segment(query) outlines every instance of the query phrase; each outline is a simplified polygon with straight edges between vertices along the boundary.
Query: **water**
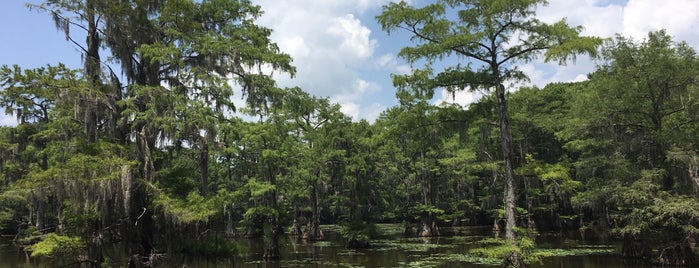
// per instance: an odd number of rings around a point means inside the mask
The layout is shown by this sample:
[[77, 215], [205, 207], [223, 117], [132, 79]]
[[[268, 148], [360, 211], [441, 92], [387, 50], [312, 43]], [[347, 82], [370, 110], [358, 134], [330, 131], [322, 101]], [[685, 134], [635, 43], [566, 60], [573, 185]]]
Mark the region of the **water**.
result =
[[[171, 256], [162, 260], [161, 267], [447, 267], [498, 267], [491, 265], [474, 263], [474, 259], [467, 254], [468, 250], [476, 246], [475, 242], [484, 238], [490, 233], [489, 227], [474, 227], [460, 228], [448, 231], [450, 235], [431, 239], [415, 238], [406, 238], [400, 235], [401, 227], [397, 225], [380, 225], [380, 238], [371, 241], [372, 248], [363, 250], [349, 250], [345, 248], [345, 241], [339, 234], [338, 228], [334, 226], [322, 226], [326, 236], [326, 241], [312, 242], [305, 242], [292, 237], [284, 237], [280, 240], [282, 251], [282, 260], [277, 262], [265, 262], [262, 257], [264, 247], [262, 239], [241, 239], [237, 241], [238, 255], [230, 258], [209, 259], [186, 256]], [[543, 258], [541, 263], [529, 267], [551, 268], [555, 267], [586, 268], [609, 268], [645, 267], [638, 263], [628, 262], [614, 254], [615, 245], [598, 238], [582, 240], [577, 233], [562, 234], [558, 233], [544, 233], [537, 238], [538, 245], [547, 248], [562, 249], [557, 252], [567, 256], [553, 256]], [[6, 238], [0, 240], [0, 268], [51, 267], [56, 266], [56, 260], [39, 260], [27, 258], [26, 254], [12, 245], [10, 240]], [[108, 257], [113, 260], [114, 266], [125, 266], [127, 257], [116, 247], [109, 251]], [[576, 252], [574, 256], [568, 254], [571, 250]]]

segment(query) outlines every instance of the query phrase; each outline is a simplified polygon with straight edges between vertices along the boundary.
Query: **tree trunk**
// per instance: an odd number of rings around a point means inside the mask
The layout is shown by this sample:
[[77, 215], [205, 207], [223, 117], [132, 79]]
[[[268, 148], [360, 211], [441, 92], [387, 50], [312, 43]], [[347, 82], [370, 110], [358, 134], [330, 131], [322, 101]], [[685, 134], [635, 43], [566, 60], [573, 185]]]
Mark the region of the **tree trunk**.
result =
[[87, 242], [88, 260], [94, 267], [101, 267], [104, 261], [103, 246], [103, 235], [101, 231], [99, 231], [90, 238], [88, 244]]
[[694, 187], [695, 193], [699, 193], [699, 157], [690, 157], [687, 164], [688, 164], [688, 176], [692, 182]]
[[199, 164], [201, 179], [200, 192], [201, 196], [207, 196], [208, 194], [209, 162], [209, 154], [208, 135], [210, 135], [206, 133], [204, 137], [200, 137], [201, 141], [200, 148]]
[[38, 192], [36, 192], [32, 190], [31, 193], [34, 205], [36, 218], [35, 225], [38, 231], [43, 232], [43, 231], [45, 227], [45, 214], [44, 195], [43, 190], [38, 190]]
[[695, 257], [695, 253], [689, 244], [685, 240], [683, 242], [668, 246], [660, 250], [660, 255], [653, 261], [657, 264], [663, 266], [677, 266], [692, 267], [696, 267], [697, 261]]
[[306, 232], [304, 235], [304, 239], [311, 241], [323, 240], [324, 238], [323, 232], [320, 228], [319, 201], [318, 194], [317, 185], [314, 181], [311, 186], [311, 193], [310, 198], [311, 196], [312, 214]]
[[264, 253], [263, 258], [269, 261], [279, 260], [281, 257], [279, 242], [280, 232], [281, 234], [279, 223], [278, 225], [278, 220], [276, 216], [272, 215], [269, 222], [270, 228], [269, 236], [267, 246]]
[[234, 238], [236, 237], [235, 228], [235, 221], [233, 213], [235, 208], [234, 205], [230, 205], [230, 209], [227, 216], [226, 221], [226, 228], [225, 233], [228, 238]]
[[[235, 221], [234, 217], [235, 207], [235, 203], [230, 203], [230, 210], [228, 213], [226, 223], [226, 236], [230, 238], [236, 237], [235, 228]], [[226, 190], [233, 193], [233, 172], [231, 167], [229, 166], [226, 171], [226, 177], [227, 181], [226, 186]], [[230, 154], [226, 154], [226, 163], [231, 163], [232, 156]]]
[[410, 184], [408, 176], [404, 176], [404, 181], [406, 197], [405, 203], [403, 208], [405, 213], [405, 225], [404, 236], [413, 236], [414, 233], [411, 224], [412, 219], [412, 215], [410, 207], [411, 202], [410, 197], [409, 189]]
[[513, 156], [512, 149], [512, 139], [510, 131], [509, 119], [507, 107], [506, 91], [503, 84], [498, 83], [496, 87], [496, 93], [498, 105], [499, 123], [500, 128], [501, 148], [504, 160], [505, 168], [505, 190], [504, 194], [505, 216], [505, 237], [510, 243], [514, 245], [516, 241], [514, 230], [516, 226], [516, 221], [515, 212], [516, 214], [514, 181], [512, 160]]
[[87, 49], [84, 61], [85, 71], [91, 84], [92, 88], [88, 90], [87, 94], [83, 95], [81, 100], [82, 104], [79, 108], [84, 110], [84, 122], [86, 131], [87, 143], [96, 143], [98, 134], [97, 132], [98, 116], [98, 100], [95, 93], [92, 92], [100, 89], [101, 83], [101, 62], [99, 52], [100, 41], [97, 22], [95, 7], [93, 1], [87, 1], [87, 14], [88, 30], [86, 38]]
[[518, 251], [511, 251], [505, 258], [501, 267], [505, 268], [516, 267], [522, 268], [526, 267], [526, 266], [521, 255]]
[[[272, 214], [270, 215], [268, 220], [270, 229], [269, 233], [268, 244], [263, 257], [267, 260], [279, 260], [281, 257], [279, 242], [279, 238], [281, 231], [281, 227], [279, 223], [279, 216], [278, 209], [277, 194], [276, 190], [272, 190], [268, 197], [268, 201], [269, 205], [272, 210]], [[276, 185], [276, 177], [275, 173], [271, 172], [275, 168], [270, 168], [270, 182], [272, 185]]]
[[[138, 248], [135, 248], [135, 254], [140, 254], [146, 261], [150, 256], [154, 247], [153, 235], [154, 229], [152, 216], [152, 211], [149, 210], [150, 205], [145, 183], [143, 182], [136, 182], [132, 188], [133, 192], [130, 195], [131, 203], [129, 216], [130, 224], [132, 224], [131, 235], [134, 242], [138, 244]], [[151, 137], [149, 129], [145, 122], [141, 122], [139, 128], [141, 130], [137, 133], [136, 138], [141, 176], [145, 182], [153, 182], [155, 174], [153, 160], [151, 153], [151, 148], [153, 148], [155, 143], [155, 138]]]
[[439, 229], [436, 224], [432, 217], [429, 216], [422, 220], [421, 219], [420, 225], [418, 228], [418, 236], [421, 237], [435, 237], [440, 235]]
[[148, 208], [148, 199], [145, 187], [142, 183], [137, 183], [134, 188], [134, 191], [131, 195], [132, 204], [129, 217], [131, 228], [130, 232], [132, 239], [136, 247], [132, 249], [134, 254], [138, 254], [147, 260], [151, 254], [154, 246], [153, 235], [154, 230], [153, 225], [152, 213]]

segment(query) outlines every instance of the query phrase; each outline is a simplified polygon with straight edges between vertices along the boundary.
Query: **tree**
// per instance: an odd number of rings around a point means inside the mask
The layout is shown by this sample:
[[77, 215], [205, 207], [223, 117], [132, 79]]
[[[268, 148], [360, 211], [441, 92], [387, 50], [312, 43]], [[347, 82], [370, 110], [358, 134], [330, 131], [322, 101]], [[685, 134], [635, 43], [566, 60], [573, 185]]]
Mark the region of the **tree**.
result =
[[304, 238], [310, 240], [322, 240], [324, 236], [320, 227], [321, 201], [322, 193], [325, 187], [332, 179], [336, 179], [340, 174], [339, 170], [344, 167], [345, 162], [342, 156], [342, 136], [350, 122], [350, 118], [340, 112], [338, 104], [331, 104], [327, 98], [319, 98], [312, 96], [298, 88], [291, 88], [285, 92], [281, 107], [276, 113], [284, 114], [291, 123], [295, 126], [297, 142], [300, 147], [298, 153], [301, 161], [297, 162], [295, 172], [300, 177], [301, 185], [305, 185], [304, 190], [310, 206], [311, 214], [308, 220]]
[[699, 211], [689, 203], [696, 202], [696, 183], [692, 178], [692, 159], [696, 159], [697, 145], [694, 136], [686, 134], [697, 130], [696, 101], [699, 62], [695, 51], [684, 43], [674, 41], [663, 31], [649, 33], [648, 38], [639, 43], [619, 36], [608, 44], [603, 51], [607, 60], [594, 72], [571, 112], [570, 124], [562, 132], [566, 149], [579, 156], [575, 164], [577, 175], [587, 189], [573, 197], [573, 203], [582, 209], [596, 211], [611, 220], [598, 220], [609, 225], [612, 233], [623, 238], [622, 255], [627, 257], [652, 259], [661, 264], [679, 264], [688, 265], [696, 263], [687, 243], [697, 235], [697, 217]]
[[[506, 221], [505, 237], [513, 246], [515, 242], [515, 198], [513, 166], [513, 154], [507, 105], [505, 83], [526, 79], [526, 75], [517, 68], [515, 64], [534, 60], [543, 53], [546, 61], [554, 60], [562, 63], [580, 53], [595, 54], [600, 39], [580, 36], [581, 27], [571, 27], [563, 20], [548, 25], [536, 19], [534, 10], [538, 5], [545, 4], [546, 0], [489, 0], [485, 1], [473, 0], [442, 0], [421, 8], [412, 7], [405, 2], [394, 3], [384, 6], [383, 13], [377, 17], [384, 30], [390, 32], [397, 29], [405, 30], [411, 34], [411, 39], [418, 45], [403, 48], [398, 54], [412, 64], [425, 59], [425, 67], [421, 70], [415, 70], [411, 75], [394, 75], [394, 84], [400, 88], [411, 87], [415, 90], [432, 91], [436, 88], [445, 88], [453, 92], [468, 89], [482, 88], [495, 91], [498, 107], [502, 157], [505, 163], [505, 192], [504, 197]], [[456, 56], [460, 59], [466, 59], [466, 64], [458, 63], [434, 74], [435, 63], [451, 56]], [[510, 261], [516, 266], [520, 266], [519, 254], [514, 254]]]
[[[35, 7], [49, 12], [60, 30], [66, 34], [66, 38], [83, 51], [85, 62], [84, 74], [88, 84], [76, 93], [73, 110], [85, 130], [85, 137], [89, 143], [114, 142], [133, 150], [134, 172], [133, 187], [128, 187], [129, 219], [128, 229], [126, 240], [134, 244], [137, 253], [148, 257], [155, 245], [153, 234], [161, 223], [153, 222], [156, 202], [175, 197], [181, 206], [160, 211], [167, 213], [194, 206], [207, 206], [200, 197], [210, 195], [212, 188], [210, 167], [214, 165], [211, 156], [217, 154], [219, 129], [234, 108], [232, 99], [234, 87], [241, 88], [251, 110], [262, 114], [274, 100], [279, 91], [270, 75], [262, 74], [261, 67], [268, 67], [276, 71], [294, 73], [290, 57], [269, 40], [271, 30], [254, 24], [262, 12], [260, 7], [244, 0], [174, 1], [149, 0], [145, 1], [49, 0]], [[175, 194], [168, 189], [158, 189], [168, 183], [160, 183], [161, 175], [177, 171], [167, 169], [162, 165], [175, 162], [161, 161], [160, 156], [167, 144], [173, 144], [178, 157], [188, 158], [197, 163], [197, 193]], [[71, 35], [76, 31], [84, 30], [87, 36], [84, 46]], [[205, 219], [210, 215], [208, 210], [203, 214], [185, 217], [193, 222]], [[111, 64], [121, 66], [122, 75], [113, 72]], [[112, 57], [103, 57], [101, 48], [105, 49]], [[190, 146], [198, 153], [182, 148], [183, 144]]]

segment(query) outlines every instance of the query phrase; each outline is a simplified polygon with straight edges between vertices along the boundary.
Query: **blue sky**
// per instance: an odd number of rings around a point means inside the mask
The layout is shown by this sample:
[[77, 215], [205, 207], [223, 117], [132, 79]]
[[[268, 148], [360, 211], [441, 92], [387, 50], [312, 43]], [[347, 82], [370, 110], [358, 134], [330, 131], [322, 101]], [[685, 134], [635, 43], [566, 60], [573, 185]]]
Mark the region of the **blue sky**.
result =
[[[396, 105], [390, 73], [407, 73], [411, 68], [395, 56], [402, 47], [409, 43], [408, 36], [400, 32], [394, 32], [389, 35], [382, 31], [374, 18], [390, 0], [252, 0], [256, 4], [261, 5], [265, 13], [257, 22], [273, 30], [272, 38], [284, 52], [291, 54], [298, 72], [294, 79], [275, 73], [275, 78], [281, 86], [298, 86], [317, 96], [328, 97], [334, 102], [341, 104], [343, 112], [357, 119], [367, 119], [372, 121], [386, 108]], [[651, 30], [665, 29], [678, 40], [687, 41], [695, 50], [699, 48], [699, 2], [695, 0], [670, 0], [666, 1], [648, 0], [549, 0], [549, 5], [537, 10], [538, 18], [547, 22], [553, 22], [565, 17], [570, 24], [585, 26], [584, 34], [605, 37], [610, 37], [617, 33], [641, 40]], [[49, 14], [28, 10], [25, 5], [26, 0], [5, 0], [0, 5], [0, 23], [2, 31], [0, 46], [0, 65], [17, 64], [24, 68], [33, 68], [61, 62], [72, 68], [81, 68], [81, 59], [78, 50], [64, 39], [64, 35], [55, 29]], [[531, 84], [541, 86], [551, 82], [564, 82], [581, 80], [594, 69], [594, 62], [580, 57], [576, 63], [563, 67], [536, 61], [520, 66], [531, 78]], [[452, 96], [437, 91], [434, 102], [456, 102], [465, 105], [477, 98], [477, 94], [465, 92]], [[15, 124], [12, 116], [0, 115], [0, 125]], [[431, 1], [411, 0], [412, 4], [420, 6]]]
[[[0, 3], [0, 23], [2, 31], [2, 40], [0, 44], [0, 65], [10, 65], [17, 64], [24, 68], [35, 68], [49, 64], [53, 65], [62, 62], [71, 67], [77, 68], [81, 66], [80, 53], [64, 40], [66, 36], [56, 30], [50, 16], [46, 12], [30, 11], [26, 6], [27, 1], [11, 0]], [[31, 1], [36, 4], [41, 1]]]

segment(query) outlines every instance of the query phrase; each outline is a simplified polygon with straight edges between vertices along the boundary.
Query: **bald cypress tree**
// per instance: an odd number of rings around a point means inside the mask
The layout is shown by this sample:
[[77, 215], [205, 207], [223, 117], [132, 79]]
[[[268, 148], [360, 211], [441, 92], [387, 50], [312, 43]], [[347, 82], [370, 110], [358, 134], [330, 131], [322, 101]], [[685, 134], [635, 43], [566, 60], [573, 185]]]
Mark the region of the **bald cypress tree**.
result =
[[[128, 208], [127, 240], [134, 242], [135, 253], [146, 255], [151, 254], [155, 243], [152, 235], [161, 223], [152, 222], [154, 208], [165, 201], [177, 197], [167, 190], [159, 189], [159, 172], [163, 168], [156, 160], [167, 143], [179, 149], [184, 143], [199, 152], [191, 159], [197, 163], [198, 177], [195, 196], [206, 196], [210, 194], [211, 158], [216, 148], [220, 126], [229, 122], [228, 118], [235, 109], [233, 102], [234, 86], [241, 89], [251, 110], [256, 113], [263, 113], [273, 103], [279, 91], [270, 76], [261, 72], [262, 67], [281, 72], [294, 73], [290, 57], [280, 52], [278, 47], [268, 39], [272, 30], [255, 25], [255, 21], [262, 13], [261, 8], [246, 0], [170, 1], [154, 0], [140, 1], [65, 0], [49, 0], [31, 7], [45, 11], [54, 18], [55, 26], [65, 34], [67, 40], [83, 52], [85, 85], [76, 93], [72, 109], [75, 121], [83, 125], [83, 136], [88, 143], [110, 142], [133, 149], [134, 154], [122, 155], [132, 161], [122, 169], [129, 181], [125, 183], [124, 203]], [[163, 212], [182, 222], [202, 221], [212, 213], [204, 212], [196, 215], [178, 216], [177, 209], [163, 206]], [[84, 32], [86, 39], [82, 42], [74, 37], [76, 32]], [[193, 197], [189, 202], [206, 202]]]
[[[535, 7], [546, 4], [546, 0], [442, 0], [422, 7], [414, 7], [405, 2], [394, 3], [384, 6], [383, 13], [376, 18], [385, 30], [389, 32], [400, 30], [408, 32], [416, 45], [403, 47], [399, 55], [412, 64], [425, 62], [425, 66], [407, 75], [394, 75], [394, 83], [398, 88], [425, 91], [430, 95], [438, 88], [444, 88], [452, 92], [470, 89], [483, 89], [495, 91], [499, 121], [502, 159], [504, 160], [505, 188], [504, 198], [505, 220], [505, 236], [511, 245], [515, 245], [516, 207], [515, 179], [513, 172], [513, 150], [507, 106], [506, 84], [526, 79], [526, 75], [518, 69], [516, 64], [532, 61], [543, 54], [547, 61], [552, 60], [562, 62], [580, 53], [595, 54], [595, 49], [601, 39], [580, 36], [581, 27], [571, 27], [563, 20], [550, 25], [535, 18]], [[456, 59], [458, 63], [440, 70], [435, 70], [438, 63], [447, 58]], [[513, 252], [507, 261], [516, 266], [521, 266], [521, 258], [517, 252]]]

